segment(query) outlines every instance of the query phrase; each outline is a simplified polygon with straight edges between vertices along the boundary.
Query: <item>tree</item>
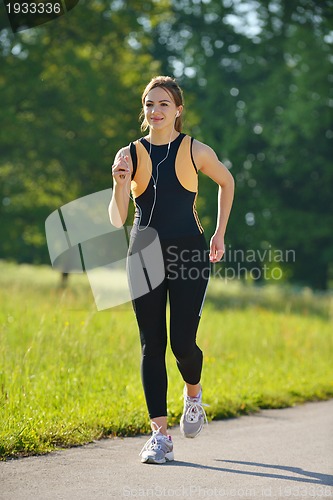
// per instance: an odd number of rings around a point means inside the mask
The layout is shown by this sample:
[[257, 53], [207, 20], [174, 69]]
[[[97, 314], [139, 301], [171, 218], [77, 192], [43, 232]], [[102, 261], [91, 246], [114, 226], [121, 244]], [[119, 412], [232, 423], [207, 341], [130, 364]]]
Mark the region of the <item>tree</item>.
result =
[[[163, 44], [168, 62], [164, 71], [174, 71], [189, 94], [193, 113], [197, 117], [192, 129], [196, 136], [211, 145], [230, 168], [236, 179], [236, 197], [228, 231], [228, 240], [233, 248], [258, 250], [270, 247], [283, 251], [295, 249], [296, 262], [285, 265], [292, 280], [325, 289], [328, 285], [333, 253], [332, 216], [332, 203], [329, 191], [333, 174], [330, 164], [332, 136], [330, 121], [332, 103], [330, 47], [333, 41], [331, 1], [320, 2], [300, 0], [296, 2], [279, 1], [265, 2], [223, 2], [212, 0], [203, 2], [184, 0], [173, 4], [173, 18], [169, 23], [157, 27], [155, 37], [156, 54], [162, 54], [158, 43]], [[202, 184], [206, 205], [200, 207], [211, 231], [214, 223], [214, 197], [208, 195], [213, 190], [205, 179]]]
[[0, 249], [0, 256], [28, 262], [48, 262], [43, 222], [51, 212], [65, 203], [85, 194], [107, 188], [111, 185], [110, 168], [116, 151], [138, 134], [138, 116], [140, 109], [140, 93], [149, 73], [158, 72], [159, 66], [147, 53], [146, 46], [149, 41], [144, 27], [167, 9], [167, 2], [132, 1], [128, 7], [124, 2], [95, 1], [84, 1], [67, 15], [33, 30], [24, 31], [14, 35], [7, 29], [2, 31], [1, 75], [0, 84], [4, 112], [0, 137], [2, 157], [0, 166], [2, 238]]
[[[333, 173], [330, 166], [333, 134], [330, 119], [333, 100], [331, 85], [333, 0], [260, 1], [200, 0], [159, 1], [81, 0], [79, 6], [58, 20], [36, 29], [13, 35], [6, 28], [0, 32], [2, 69], [0, 84], [4, 104], [0, 140], [2, 156], [0, 166], [2, 203], [0, 210], [3, 230], [0, 255], [27, 261], [47, 261], [43, 223], [49, 213], [68, 201], [108, 186], [110, 181], [110, 167], [115, 151], [139, 134], [136, 117], [139, 113], [141, 88], [153, 76], [159, 73], [175, 75], [185, 91], [186, 101], [186, 131], [214, 148], [222, 161], [230, 168], [236, 179], [236, 196], [228, 230], [227, 243], [234, 249], [259, 251], [263, 249], [296, 250], [296, 262], [283, 264], [291, 279], [319, 288], [327, 287], [331, 276], [333, 251], [331, 186]], [[198, 207], [208, 235], [214, 230], [216, 211], [216, 185], [203, 176], [200, 180]], [[5, 20], [0, 11], [0, 26], [4, 26]]]

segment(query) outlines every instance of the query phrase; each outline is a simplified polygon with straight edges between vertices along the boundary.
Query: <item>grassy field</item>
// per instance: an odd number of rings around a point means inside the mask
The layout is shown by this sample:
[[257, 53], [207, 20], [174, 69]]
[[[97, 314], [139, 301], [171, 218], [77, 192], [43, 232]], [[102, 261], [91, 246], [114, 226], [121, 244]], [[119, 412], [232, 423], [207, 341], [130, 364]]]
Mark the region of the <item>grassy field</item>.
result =
[[[67, 289], [61, 289], [59, 274], [46, 267], [19, 266], [0, 262], [0, 458], [46, 452], [59, 447], [81, 444], [104, 436], [131, 435], [149, 430], [147, 415], [139, 373], [140, 351], [136, 322], [130, 304], [98, 312], [86, 276], [72, 275]], [[306, 289], [295, 292], [270, 286], [259, 288], [219, 280], [211, 281], [198, 335], [198, 343], [204, 352], [205, 360], [203, 375], [204, 401], [210, 405], [207, 409], [209, 419], [230, 417], [257, 411], [261, 408], [279, 408], [310, 400], [333, 398], [333, 296], [315, 294]], [[167, 359], [169, 378], [169, 425], [178, 424], [182, 409], [182, 382], [173, 357], [168, 349]]]

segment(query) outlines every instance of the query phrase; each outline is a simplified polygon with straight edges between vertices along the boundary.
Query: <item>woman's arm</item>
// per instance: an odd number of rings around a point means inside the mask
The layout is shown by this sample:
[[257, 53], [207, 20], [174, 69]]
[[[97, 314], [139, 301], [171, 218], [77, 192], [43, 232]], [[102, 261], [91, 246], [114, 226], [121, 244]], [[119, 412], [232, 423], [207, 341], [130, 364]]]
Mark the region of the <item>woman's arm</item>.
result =
[[118, 151], [115, 157], [114, 164], [112, 165], [113, 187], [112, 197], [109, 206], [109, 216], [112, 225], [119, 228], [123, 226], [127, 218], [130, 195], [130, 187], [132, 168], [133, 170], [129, 147], [125, 147]]
[[231, 209], [234, 195], [234, 181], [233, 177], [227, 168], [219, 161], [215, 152], [208, 146], [195, 140], [193, 144], [193, 154], [197, 168], [203, 173], [213, 179], [219, 185], [218, 198], [218, 210], [216, 230], [210, 241], [210, 260], [214, 263], [220, 261], [224, 253], [224, 237]]

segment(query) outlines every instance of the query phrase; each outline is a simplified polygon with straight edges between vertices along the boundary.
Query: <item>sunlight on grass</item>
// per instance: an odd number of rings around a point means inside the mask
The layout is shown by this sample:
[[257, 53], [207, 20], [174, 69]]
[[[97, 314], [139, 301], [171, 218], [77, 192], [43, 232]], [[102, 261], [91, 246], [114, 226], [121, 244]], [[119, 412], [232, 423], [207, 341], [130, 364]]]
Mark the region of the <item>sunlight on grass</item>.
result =
[[[19, 266], [0, 262], [1, 289], [0, 338], [0, 453], [2, 457], [50, 451], [57, 447], [84, 443], [103, 436], [128, 435], [148, 431], [148, 420], [140, 377], [140, 348], [136, 322], [130, 303], [97, 313], [87, 277], [83, 275], [70, 276], [68, 289], [61, 288], [59, 274], [46, 267]], [[205, 355], [203, 376], [204, 400], [210, 405], [206, 410], [210, 419], [234, 416], [264, 408], [283, 407], [308, 400], [325, 399], [333, 396], [333, 379], [332, 296], [316, 294], [306, 289], [296, 294], [290, 290], [271, 287], [256, 288], [218, 281], [211, 283], [198, 334], [198, 342]], [[182, 409], [182, 382], [173, 356], [168, 348], [167, 359], [169, 374], [169, 423], [178, 424]]]

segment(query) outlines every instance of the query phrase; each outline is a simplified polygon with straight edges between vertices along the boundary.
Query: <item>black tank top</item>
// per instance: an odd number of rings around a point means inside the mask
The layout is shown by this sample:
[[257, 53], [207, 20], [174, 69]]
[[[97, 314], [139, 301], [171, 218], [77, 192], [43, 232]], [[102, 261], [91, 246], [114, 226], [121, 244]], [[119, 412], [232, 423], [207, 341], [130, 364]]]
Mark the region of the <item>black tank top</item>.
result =
[[[135, 202], [135, 211], [133, 232], [137, 233], [139, 226], [141, 230], [148, 225], [158, 232], [160, 239], [174, 238], [197, 235], [203, 233], [203, 229], [198, 217], [196, 209], [196, 201], [198, 189], [197, 169], [194, 162], [192, 152], [193, 138], [181, 133], [170, 145], [169, 154], [165, 160], [169, 145], [151, 145], [144, 137], [131, 144], [130, 148], [133, 165], [133, 170], [131, 187], [133, 198]], [[152, 151], [149, 157], [150, 146]], [[156, 198], [155, 195], [155, 188], [156, 184]]]

